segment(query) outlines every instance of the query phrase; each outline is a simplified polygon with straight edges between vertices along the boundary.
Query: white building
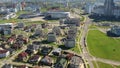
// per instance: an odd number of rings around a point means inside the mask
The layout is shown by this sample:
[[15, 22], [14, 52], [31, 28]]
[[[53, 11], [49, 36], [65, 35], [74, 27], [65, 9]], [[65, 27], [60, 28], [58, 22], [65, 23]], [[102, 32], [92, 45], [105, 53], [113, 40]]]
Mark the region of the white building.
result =
[[115, 35], [118, 36], [120, 36], [120, 26], [115, 26], [111, 28], [110, 32]]
[[0, 58], [8, 57], [10, 54], [10, 52], [6, 50], [2, 49], [0, 49]]
[[86, 3], [85, 8], [85, 13], [87, 13], [91, 14], [93, 9], [93, 5], [90, 3]]
[[54, 19], [58, 19], [70, 17], [70, 12], [58, 11], [48, 11], [45, 16], [47, 18], [48, 17]]
[[93, 8], [92, 13], [95, 14], [107, 16], [111, 16], [120, 17], [120, 6], [116, 5], [117, 4], [113, 1], [115, 0], [105, 0], [105, 2], [103, 3], [96, 3], [94, 7]]

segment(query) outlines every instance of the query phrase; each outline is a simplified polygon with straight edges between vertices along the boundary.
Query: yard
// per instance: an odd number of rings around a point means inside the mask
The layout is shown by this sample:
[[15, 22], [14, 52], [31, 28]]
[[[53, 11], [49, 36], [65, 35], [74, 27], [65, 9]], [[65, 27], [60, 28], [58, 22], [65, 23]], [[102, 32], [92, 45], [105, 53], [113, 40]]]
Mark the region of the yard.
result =
[[119, 50], [120, 46], [120, 39], [116, 38], [113, 38], [106, 36], [107, 35], [103, 33], [98, 30], [90, 30], [88, 34], [87, 40], [88, 48], [91, 54], [94, 56], [102, 58], [109, 59], [113, 60], [120, 61], [120, 48]]

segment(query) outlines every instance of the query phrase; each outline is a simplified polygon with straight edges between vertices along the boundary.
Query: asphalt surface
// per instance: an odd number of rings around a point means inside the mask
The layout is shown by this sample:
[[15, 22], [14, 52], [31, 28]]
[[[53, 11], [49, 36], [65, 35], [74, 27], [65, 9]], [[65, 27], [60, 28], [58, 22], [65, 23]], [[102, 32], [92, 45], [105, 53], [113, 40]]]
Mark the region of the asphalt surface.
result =
[[83, 59], [87, 60], [88, 65], [89, 63], [90, 68], [94, 68], [94, 66], [91, 59], [93, 59], [93, 57], [91, 57], [86, 47], [86, 38], [88, 30], [88, 28], [91, 23], [90, 19], [86, 17], [87, 18], [85, 23], [83, 27], [81, 28], [83, 29], [81, 37], [81, 42], [80, 40], [82, 51], [82, 55]]

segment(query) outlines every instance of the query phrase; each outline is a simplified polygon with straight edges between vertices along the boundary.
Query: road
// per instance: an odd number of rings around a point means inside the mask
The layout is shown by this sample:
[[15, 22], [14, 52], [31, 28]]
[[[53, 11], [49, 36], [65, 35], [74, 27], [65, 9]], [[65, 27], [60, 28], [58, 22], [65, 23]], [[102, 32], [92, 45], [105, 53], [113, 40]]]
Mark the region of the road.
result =
[[87, 60], [88, 64], [89, 64], [90, 68], [94, 68], [94, 66], [91, 60], [91, 59], [95, 59], [94, 58], [90, 56], [89, 52], [87, 51], [86, 44], [86, 40], [85, 40], [87, 35], [88, 29], [88, 27], [91, 23], [90, 19], [86, 17], [87, 18], [85, 23], [83, 27], [82, 26], [83, 31], [82, 32], [80, 44], [82, 49], [82, 55], [83, 59]]

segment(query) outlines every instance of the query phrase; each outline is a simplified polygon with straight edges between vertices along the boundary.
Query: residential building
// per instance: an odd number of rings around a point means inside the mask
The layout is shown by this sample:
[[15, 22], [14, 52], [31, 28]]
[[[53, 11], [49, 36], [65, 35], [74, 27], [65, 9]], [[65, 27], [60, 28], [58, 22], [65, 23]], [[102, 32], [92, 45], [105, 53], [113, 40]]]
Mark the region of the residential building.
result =
[[21, 52], [18, 56], [18, 60], [23, 61], [24, 61], [28, 58], [28, 54], [25, 52]]
[[17, 23], [17, 27], [20, 28], [24, 28], [25, 26], [25, 24], [21, 22], [19, 23]]
[[62, 49], [60, 48], [56, 48], [58, 49], [54, 49], [52, 52], [53, 55], [57, 56], [61, 55]]
[[40, 47], [41, 46], [37, 45], [31, 44], [33, 45], [29, 45], [27, 48], [27, 50], [31, 51], [33, 54], [36, 54], [38, 50]]
[[43, 48], [42, 46], [41, 53], [43, 55], [48, 55], [51, 51], [53, 48], [51, 47], [44, 46]]
[[33, 35], [37, 36], [41, 36], [41, 38], [44, 34], [43, 30], [39, 28], [38, 27], [35, 31], [35, 34]]
[[68, 18], [62, 21], [64, 21], [64, 24], [67, 24], [69, 26], [80, 26], [80, 19], [78, 18]]
[[75, 39], [77, 35], [77, 28], [75, 27], [70, 27], [67, 34], [67, 38], [70, 39]]
[[58, 58], [57, 60], [54, 68], [66, 68], [67, 66], [67, 60], [64, 58]]
[[45, 65], [51, 66], [52, 64], [52, 58], [48, 57], [50, 56], [45, 56], [45, 57], [41, 59], [40, 64]]
[[70, 48], [71, 48], [75, 47], [76, 43], [76, 40], [74, 39], [66, 39], [66, 41], [64, 43], [65, 47]]
[[70, 61], [69, 66], [68, 64], [68, 68], [84, 68], [84, 64], [81, 58], [77, 56], [73, 56]]
[[20, 65], [22, 66], [18, 66], [18, 68], [28, 68], [28, 66], [24, 65]]
[[13, 65], [9, 64], [5, 64], [2, 68], [13, 68]]
[[84, 8], [85, 10], [84, 9], [85, 13], [91, 14], [93, 9], [93, 7], [92, 3], [89, 2], [85, 4]]
[[49, 42], [56, 42], [57, 41], [56, 36], [57, 35], [53, 32], [49, 32], [51, 33], [48, 33], [47, 40]]
[[40, 60], [40, 56], [38, 55], [33, 55], [28, 61], [31, 63], [38, 63]]
[[111, 17], [111, 16], [120, 17], [120, 6], [116, 5], [117, 4], [113, 1], [115, 0], [105, 0], [104, 4], [99, 5], [101, 4], [96, 4], [93, 8], [93, 14], [101, 15]]
[[63, 33], [60, 27], [56, 26], [52, 29], [52, 32], [56, 32], [54, 33], [58, 36], [63, 35]]
[[8, 50], [0, 49], [0, 58], [8, 57], [10, 54], [10, 52]]

